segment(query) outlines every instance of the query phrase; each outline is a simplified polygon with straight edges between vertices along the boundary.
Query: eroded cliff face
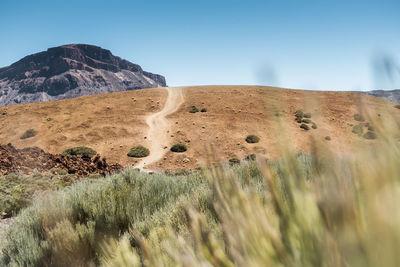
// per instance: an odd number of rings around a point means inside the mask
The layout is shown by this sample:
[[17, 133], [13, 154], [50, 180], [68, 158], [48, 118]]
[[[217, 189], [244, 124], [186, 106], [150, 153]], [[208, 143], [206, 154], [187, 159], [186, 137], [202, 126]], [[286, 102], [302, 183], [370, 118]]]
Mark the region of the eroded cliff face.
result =
[[166, 82], [163, 76], [144, 71], [139, 65], [130, 62], [113, 55], [110, 51], [96, 46], [80, 44], [74, 44], [51, 48], [46, 51], [31, 55], [24, 58], [8, 67], [0, 68], [0, 105], [10, 105], [14, 104], [55, 100], [97, 94], [112, 92], [147, 88], [162, 87], [166, 86]]

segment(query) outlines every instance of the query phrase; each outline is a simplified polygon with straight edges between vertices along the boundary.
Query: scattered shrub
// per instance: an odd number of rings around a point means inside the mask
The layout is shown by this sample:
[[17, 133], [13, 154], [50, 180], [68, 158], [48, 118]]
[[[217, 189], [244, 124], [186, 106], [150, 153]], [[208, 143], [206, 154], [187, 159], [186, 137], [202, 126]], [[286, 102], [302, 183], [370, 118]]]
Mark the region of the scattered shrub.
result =
[[237, 158], [232, 158], [230, 159], [229, 160], [229, 164], [232, 165], [240, 164], [240, 160]]
[[317, 127], [316, 123], [312, 122], [312, 127], [313, 129], [317, 129]]
[[300, 129], [301, 128], [307, 131], [310, 129], [308, 125], [303, 123], [300, 125]]
[[302, 110], [298, 110], [294, 113], [296, 117], [304, 117], [304, 114]]
[[312, 122], [311, 121], [310, 119], [302, 119], [301, 122], [304, 123], [308, 124]]
[[400, 104], [396, 105], [394, 107], [398, 109], [400, 109]]
[[362, 124], [358, 124], [358, 125], [353, 126], [352, 131], [352, 133], [359, 135], [362, 135], [363, 133], [363, 126]]
[[188, 111], [191, 113], [195, 113], [199, 112], [198, 108], [196, 106], [192, 106], [190, 110]]
[[330, 141], [331, 139], [331, 137], [329, 136], [325, 136], [325, 140]]
[[260, 139], [258, 136], [254, 135], [248, 135], [245, 140], [246, 140], [247, 143], [258, 143]]
[[29, 129], [19, 138], [21, 139], [25, 139], [35, 136], [37, 133], [38, 132], [33, 129]]
[[354, 116], [354, 120], [361, 122], [365, 121], [364, 120], [363, 116], [359, 114], [355, 114]]
[[146, 148], [142, 146], [136, 146], [131, 148], [127, 155], [130, 157], [140, 158], [145, 157], [147, 157], [150, 153], [149, 149]]
[[297, 123], [302, 123], [302, 119], [303, 121], [302, 117], [296, 117], [295, 120]]
[[369, 131], [374, 131], [375, 130], [373, 126], [371, 124], [367, 123], [365, 125]]
[[207, 112], [207, 109], [206, 108], [202, 108], [201, 111], [201, 112], [205, 113], [203, 112]]
[[377, 137], [375, 133], [371, 131], [366, 132], [363, 136], [363, 138], [368, 139], [376, 139]]
[[173, 145], [170, 150], [173, 152], [175, 152], [179, 153], [187, 151], [187, 146], [185, 144], [179, 143], [177, 143]]
[[86, 157], [91, 158], [97, 154], [97, 152], [93, 149], [89, 147], [81, 146], [80, 147], [76, 147], [70, 148], [67, 149], [62, 152], [62, 155], [70, 157]]
[[249, 161], [253, 161], [256, 160], [256, 154], [249, 154], [251, 155], [247, 155], [245, 158], [245, 160]]
[[304, 118], [311, 118], [312, 117], [311, 113], [305, 113], [304, 116]]

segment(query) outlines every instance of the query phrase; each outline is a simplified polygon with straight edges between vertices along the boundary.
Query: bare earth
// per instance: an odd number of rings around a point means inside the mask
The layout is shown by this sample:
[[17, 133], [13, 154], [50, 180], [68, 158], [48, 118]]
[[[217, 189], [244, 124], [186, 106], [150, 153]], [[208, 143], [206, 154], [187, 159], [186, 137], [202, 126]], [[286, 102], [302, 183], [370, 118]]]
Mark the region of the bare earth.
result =
[[171, 145], [171, 141], [168, 134], [171, 130], [171, 125], [170, 121], [165, 118], [169, 115], [177, 111], [180, 106], [184, 101], [182, 90], [182, 88], [166, 88], [168, 95], [166, 103], [161, 111], [150, 115], [146, 119], [146, 124], [148, 125], [148, 129], [146, 141], [144, 144], [148, 147], [150, 151], [150, 155], [144, 159], [139, 162], [135, 167], [142, 169], [146, 166], [159, 161], [163, 156]]
[[[352, 126], [359, 123], [353, 119], [354, 114], [361, 112], [371, 116], [365, 121], [377, 121], [394, 116], [398, 121], [400, 109], [394, 108], [394, 104], [383, 99], [359, 93], [343, 92], [324, 92], [293, 90], [269, 87], [253, 86], [199, 86], [197, 87], [147, 89], [90, 96], [58, 101], [0, 107], [0, 144], [11, 143], [18, 148], [37, 146], [51, 153], [59, 153], [67, 148], [75, 146], [90, 146], [107, 158], [107, 162], [153, 169], [168, 169], [191, 168], [207, 164], [209, 160], [207, 147], [212, 146], [217, 159], [224, 161], [234, 157], [241, 159], [249, 154], [254, 153], [266, 158], [274, 158], [282, 155], [283, 151], [279, 146], [287, 142], [298, 152], [309, 152], [312, 138], [330, 149], [350, 154], [358, 145], [370, 145], [377, 141], [364, 139], [352, 134]], [[294, 120], [294, 112], [299, 109], [312, 114], [312, 119], [319, 128], [303, 131]], [[151, 155], [143, 160], [126, 157], [131, 146], [142, 145], [150, 149]], [[173, 153], [169, 151], [171, 145], [176, 142], [186, 143], [188, 151], [184, 153]], [[38, 133], [35, 137], [22, 140], [18, 138], [29, 128], [37, 129]], [[260, 142], [256, 144], [248, 144], [244, 140], [248, 134], [254, 134], [260, 137]], [[188, 113], [192, 104], [200, 108], [206, 108], [208, 112]], [[332, 141], [326, 141], [324, 136], [330, 136]]]

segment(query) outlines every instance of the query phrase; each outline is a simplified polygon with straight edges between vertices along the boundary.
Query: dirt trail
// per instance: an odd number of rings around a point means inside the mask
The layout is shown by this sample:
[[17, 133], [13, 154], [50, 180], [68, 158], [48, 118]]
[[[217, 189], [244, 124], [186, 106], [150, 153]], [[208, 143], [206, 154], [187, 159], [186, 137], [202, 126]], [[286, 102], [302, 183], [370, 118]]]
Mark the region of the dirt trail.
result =
[[170, 122], [165, 117], [177, 111], [180, 106], [184, 101], [183, 92], [182, 88], [177, 87], [175, 88], [169, 87], [165, 89], [168, 91], [168, 96], [164, 108], [160, 111], [156, 113], [150, 115], [146, 118], [146, 122], [149, 127], [147, 136], [147, 140], [149, 144], [150, 155], [142, 160], [134, 166], [143, 170], [144, 167], [156, 162], [160, 160], [167, 151], [164, 147], [169, 147], [170, 143], [168, 132], [171, 130], [171, 126]]

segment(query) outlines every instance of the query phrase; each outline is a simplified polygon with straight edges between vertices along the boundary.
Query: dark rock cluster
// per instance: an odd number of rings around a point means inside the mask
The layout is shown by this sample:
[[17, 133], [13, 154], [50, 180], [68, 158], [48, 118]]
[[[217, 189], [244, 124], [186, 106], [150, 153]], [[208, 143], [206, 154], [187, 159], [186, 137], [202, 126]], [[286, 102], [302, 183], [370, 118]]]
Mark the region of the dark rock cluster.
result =
[[3, 174], [14, 173], [29, 174], [35, 171], [40, 172], [44, 172], [49, 171], [54, 168], [65, 170], [69, 174], [73, 174], [77, 176], [87, 176], [91, 174], [100, 174], [104, 175], [120, 171], [122, 170], [122, 166], [118, 164], [108, 164], [105, 159], [97, 155], [92, 158], [88, 157], [70, 157], [58, 154], [54, 154], [48, 153], [37, 147], [32, 147], [21, 149], [16, 149], [13, 145], [9, 144], [7, 145], [0, 145], [0, 173]]

